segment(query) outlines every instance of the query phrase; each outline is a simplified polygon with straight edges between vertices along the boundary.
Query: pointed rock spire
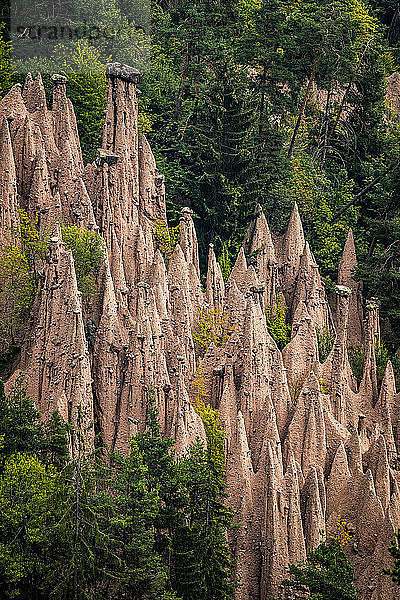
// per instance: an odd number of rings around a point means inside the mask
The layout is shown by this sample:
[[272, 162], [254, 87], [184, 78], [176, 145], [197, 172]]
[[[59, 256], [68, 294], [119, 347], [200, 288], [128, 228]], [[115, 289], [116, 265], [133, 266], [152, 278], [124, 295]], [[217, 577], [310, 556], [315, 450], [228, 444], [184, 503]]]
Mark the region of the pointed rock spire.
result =
[[366, 303], [366, 319], [365, 342], [365, 353], [363, 373], [363, 377], [360, 386], [360, 396], [364, 398], [366, 402], [368, 402], [374, 405], [378, 397], [377, 376], [375, 350], [376, 343], [379, 342], [379, 333], [377, 330], [376, 324], [378, 317], [379, 307], [378, 303], [371, 301]]
[[139, 189], [140, 207], [141, 215], [146, 217], [152, 222], [157, 221], [167, 223], [165, 203], [165, 191], [164, 176], [160, 174], [156, 166], [155, 160], [149, 144], [145, 136], [142, 136], [139, 142]]
[[333, 413], [334, 417], [339, 423], [344, 424], [347, 417], [350, 421], [355, 418], [354, 413], [353, 398], [352, 389], [354, 385], [354, 378], [350, 366], [347, 353], [347, 334], [349, 307], [349, 297], [351, 294], [351, 290], [344, 286], [336, 286], [335, 291], [337, 298], [337, 324], [335, 340], [331, 351], [322, 368], [322, 375], [329, 385], [330, 395]]
[[275, 303], [278, 289], [279, 289], [278, 272], [278, 263], [272, 238], [267, 221], [260, 205], [256, 208], [255, 216], [249, 227], [246, 237], [243, 244], [249, 257], [249, 265], [253, 266], [257, 275], [258, 280], [265, 285], [265, 300], [266, 304], [271, 306]]
[[220, 266], [216, 260], [213, 246], [211, 243], [209, 247], [207, 279], [206, 288], [206, 296], [207, 302], [212, 310], [222, 314], [225, 290], [225, 286]]
[[102, 312], [98, 328], [93, 322], [93, 327], [96, 331], [96, 335], [93, 350], [93, 360], [94, 384], [99, 405], [97, 415], [102, 432], [103, 441], [109, 449], [114, 449], [117, 441], [121, 407], [120, 399], [123, 383], [123, 364], [127, 360], [128, 340], [128, 335], [119, 315], [119, 310], [110, 269], [107, 259], [104, 281], [104, 288]]
[[182, 211], [182, 215], [180, 219], [180, 245], [187, 263], [194, 265], [198, 278], [200, 278], [199, 261], [197, 237], [192, 216], [193, 212], [190, 208], [186, 207]]
[[206, 441], [206, 437], [203, 424], [200, 416], [196, 413], [191, 404], [187, 393], [184, 381], [185, 379], [182, 367], [185, 361], [180, 360], [180, 367], [178, 377], [177, 393], [174, 405], [174, 412], [170, 434], [175, 440], [174, 450], [177, 456], [181, 456], [188, 452], [188, 448], [199, 438], [205, 445]]
[[318, 341], [316, 331], [311, 317], [308, 312], [305, 304], [302, 301], [298, 306], [295, 313], [292, 329], [292, 339], [282, 350], [283, 361], [286, 369], [289, 387], [294, 388], [309, 373], [315, 369], [318, 364], [319, 353], [318, 352]]
[[301, 465], [304, 476], [306, 477], [310, 468], [318, 466], [325, 468], [326, 450], [326, 436], [324, 419], [320, 396], [319, 384], [314, 373], [311, 373], [304, 384], [297, 401], [293, 416], [288, 429], [288, 435], [285, 441], [285, 445], [289, 444], [293, 451], [295, 457]]
[[247, 274], [247, 264], [245, 255], [243, 247], [241, 247], [231, 272], [228, 280], [228, 284], [231, 285], [234, 281], [238, 288], [242, 293], [246, 293], [248, 291]]
[[260, 533], [260, 529], [255, 524], [256, 519], [248, 520], [248, 514], [254, 514], [257, 509], [254, 500], [254, 475], [243, 416], [239, 410], [232, 424], [229, 437], [229, 450], [227, 454], [227, 483], [228, 503], [246, 526], [240, 528], [237, 535], [233, 536], [232, 543], [235, 556], [235, 575], [243, 584], [240, 591], [234, 597], [238, 599], [244, 595], [250, 598], [257, 594], [259, 589], [259, 578], [260, 562], [258, 553]]
[[388, 360], [385, 370], [384, 376], [382, 382], [379, 396], [378, 407], [388, 406], [389, 410], [391, 410], [393, 406], [396, 393], [396, 389], [395, 378], [392, 364], [390, 360]]
[[281, 279], [287, 304], [291, 307], [292, 303], [295, 285], [300, 265], [301, 257], [303, 253], [305, 242], [304, 234], [297, 204], [295, 202], [289, 221], [288, 226], [280, 245], [280, 250], [278, 253], [278, 259], [280, 267]]
[[362, 328], [363, 318], [362, 295], [362, 282], [355, 282], [354, 275], [358, 265], [352, 229], [350, 227], [347, 237], [342, 256], [338, 268], [338, 285], [346, 286], [352, 290], [352, 294], [350, 298], [349, 311], [348, 342], [350, 346], [358, 346], [362, 344]]
[[342, 441], [336, 451], [327, 482], [327, 514], [329, 515], [333, 513], [340, 514], [340, 508], [343, 504], [346, 497], [349, 493], [349, 487], [352, 477], [349, 467], [346, 452]]
[[325, 519], [321, 502], [319, 488], [318, 478], [316, 469], [312, 467], [306, 480], [303, 493], [305, 497], [304, 502], [305, 506], [304, 513], [304, 529], [307, 551], [309, 552], [315, 549], [325, 537]]
[[304, 302], [311, 317], [312, 317], [314, 324], [321, 331], [331, 332], [330, 321], [329, 308], [325, 293], [325, 289], [320, 276], [318, 268], [307, 241], [306, 241], [300, 263], [299, 270], [294, 290], [292, 309], [294, 311], [300, 302]]
[[354, 474], [362, 472], [363, 468], [362, 461], [361, 445], [360, 440], [357, 429], [354, 429], [346, 445], [348, 458], [348, 462], [350, 470], [353, 476]]
[[[107, 88], [107, 102], [103, 135], [103, 148], [116, 154], [123, 160], [131, 162], [132, 168], [130, 175], [138, 175], [138, 158], [137, 91], [136, 86], [140, 81], [141, 77], [139, 72], [134, 68], [116, 63], [111, 63], [106, 66]], [[135, 185], [132, 179], [128, 184], [131, 192], [137, 191], [138, 185], [138, 179]], [[138, 197], [134, 192], [133, 196]]]
[[194, 312], [191, 298], [188, 266], [183, 251], [178, 243], [168, 263], [168, 277], [169, 285], [174, 287], [179, 286], [184, 295], [187, 308], [190, 316], [191, 322], [199, 316], [194, 314]]
[[53, 100], [52, 109], [54, 133], [55, 142], [60, 151], [60, 157], [61, 161], [60, 166], [63, 169], [67, 167], [69, 171], [69, 174], [82, 173], [83, 169], [83, 163], [75, 114], [71, 102], [66, 94], [66, 86], [67, 78], [62, 76], [53, 75]]
[[[94, 435], [92, 426], [94, 414], [91, 371], [82, 315], [81, 296], [77, 286], [72, 253], [66, 250], [62, 241], [60, 226], [56, 226], [51, 238], [48, 260], [43, 284], [39, 290], [36, 302], [36, 318], [23, 346], [21, 354], [20, 369], [24, 372], [27, 390], [43, 414], [49, 415], [56, 409], [65, 421], [76, 426], [80, 422], [81, 431], [85, 431], [87, 451], [92, 447]], [[76, 452], [76, 440], [72, 440], [71, 454]], [[15, 379], [15, 374], [7, 384], [8, 389]]]
[[274, 465], [275, 461], [274, 454], [270, 444], [268, 444], [268, 451], [267, 458], [269, 466], [270, 478], [266, 496], [265, 523], [263, 530], [263, 544], [262, 551], [263, 555], [261, 589], [261, 599], [266, 600], [272, 596], [276, 595], [279, 591], [281, 583], [285, 576], [289, 555], [287, 540], [286, 520], [279, 501], [280, 495], [279, 482]]
[[288, 467], [285, 474], [285, 479], [287, 483], [288, 505], [287, 530], [288, 536], [288, 546], [289, 562], [293, 564], [304, 561], [306, 557], [306, 551], [300, 506], [300, 494], [299, 481], [296, 464], [293, 454], [291, 454], [288, 463]]
[[38, 111], [45, 113], [47, 112], [47, 106], [46, 95], [41, 75], [39, 72], [34, 81], [30, 73], [28, 73], [26, 79], [22, 95], [24, 101], [27, 108], [30, 113], [34, 113]]
[[387, 449], [384, 437], [381, 434], [375, 441], [368, 454], [368, 467], [370, 468], [374, 478], [376, 492], [381, 502], [384, 511], [386, 512], [390, 502], [390, 472], [388, 458]]
[[3, 116], [11, 121], [15, 120], [24, 119], [27, 115], [27, 109], [22, 97], [22, 86], [18, 83], [13, 86], [10, 90], [0, 101], [0, 116]]
[[4, 117], [0, 117], [0, 244], [6, 244], [10, 234], [10, 230], [17, 227], [19, 222], [16, 178], [14, 158], [9, 129], [7, 121]]

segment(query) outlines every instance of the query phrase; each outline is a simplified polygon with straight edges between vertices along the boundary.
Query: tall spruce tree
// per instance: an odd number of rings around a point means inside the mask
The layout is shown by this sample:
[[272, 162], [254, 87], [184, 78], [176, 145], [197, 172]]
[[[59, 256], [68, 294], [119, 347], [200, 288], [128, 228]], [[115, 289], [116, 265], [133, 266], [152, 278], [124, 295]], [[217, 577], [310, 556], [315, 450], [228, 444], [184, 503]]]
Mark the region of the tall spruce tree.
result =
[[248, 86], [249, 71], [226, 61], [217, 68], [213, 79], [199, 101], [189, 134], [194, 141], [185, 182], [189, 190], [189, 177], [191, 181], [191, 205], [199, 218], [198, 226], [202, 256], [206, 256], [208, 243], [214, 243], [219, 254], [225, 241], [230, 241], [234, 248], [239, 246], [259, 199], [262, 188], [262, 172], [257, 166], [259, 162], [257, 154], [256, 127], [253, 98]]
[[231, 511], [223, 505], [223, 489], [224, 483], [214, 469], [206, 450], [200, 441], [192, 446], [187, 455], [176, 461], [172, 454], [173, 440], [161, 437], [157, 411], [155, 407], [154, 397], [150, 393], [149, 400], [146, 430], [136, 436], [135, 440], [142, 455], [147, 468], [149, 488], [158, 490], [159, 498], [159, 511], [155, 521], [155, 546], [169, 569], [169, 580], [170, 590], [186, 600], [200, 598], [206, 600], [227, 600], [233, 596], [233, 563], [226, 539], [226, 533], [232, 526], [233, 515]]
[[235, 587], [232, 576], [233, 561], [231, 553], [226, 541], [226, 532], [232, 527], [233, 513], [223, 503], [224, 495], [220, 482], [211, 468], [209, 458], [202, 443], [198, 442], [190, 450], [189, 455], [179, 462], [180, 477], [188, 499], [184, 526], [176, 527], [173, 543], [173, 558], [174, 562], [173, 575], [174, 587], [179, 595], [187, 600], [228, 600], [232, 598]]

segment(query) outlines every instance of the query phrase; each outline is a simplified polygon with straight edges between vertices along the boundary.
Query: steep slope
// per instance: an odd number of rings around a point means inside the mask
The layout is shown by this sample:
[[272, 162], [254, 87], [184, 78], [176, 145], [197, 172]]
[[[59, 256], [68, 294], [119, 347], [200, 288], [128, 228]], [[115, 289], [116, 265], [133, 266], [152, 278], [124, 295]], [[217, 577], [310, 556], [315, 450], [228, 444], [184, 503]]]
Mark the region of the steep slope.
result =
[[[47, 259], [18, 366], [6, 385], [10, 386], [21, 368], [26, 374], [29, 390], [44, 416], [56, 407], [66, 420], [76, 424], [82, 411], [88, 424], [97, 420], [105, 444], [126, 450], [129, 436], [144, 427], [147, 391], [154, 390], [163, 433], [175, 436], [177, 453], [182, 453], [198, 437], [205, 440], [204, 428], [190, 401], [189, 386], [200, 363], [192, 336], [200, 313], [218, 315], [224, 329], [224, 344], [210, 344], [201, 363], [209, 402], [218, 409], [226, 434], [227, 498], [243, 526], [231, 541], [241, 582], [236, 594], [237, 600], [266, 599], [277, 594], [289, 562], [303, 561], [306, 551], [316, 546], [325, 532], [335, 534], [338, 516], [345, 518], [354, 535], [346, 550], [356, 570], [356, 580], [361, 599], [390, 600], [398, 596], [389, 577], [381, 573], [389, 562], [388, 548], [394, 530], [400, 526], [399, 467], [399, 402], [390, 363], [378, 395], [374, 346], [379, 326], [377, 304], [367, 302], [364, 322], [359, 286], [351, 279], [356, 257], [350, 233], [339, 270], [334, 320], [315, 260], [304, 237], [300, 216], [295, 205], [286, 233], [280, 238], [272, 238], [265, 216], [259, 208], [228, 280], [225, 284], [211, 246], [205, 293], [201, 290], [196, 233], [189, 207], [182, 210], [180, 240], [167, 264], [153, 244], [152, 225], [166, 220], [164, 184], [147, 141], [137, 135], [137, 70], [115, 63], [107, 68], [108, 96], [102, 147], [94, 164], [83, 166], [73, 107], [66, 95], [66, 78], [54, 76], [53, 107], [48, 109], [41, 80], [28, 77], [23, 91], [16, 85], [0, 103], [1, 190], [0, 235], [16, 222], [18, 205], [39, 218], [40, 227], [54, 227]], [[83, 309], [71, 254], [65, 250], [58, 221], [62, 219], [100, 232], [107, 243], [103, 269], [99, 274], [100, 303], [89, 315]], [[267, 329], [265, 307], [273, 304], [282, 293], [292, 319], [292, 339], [281, 353]], [[365, 339], [364, 375], [359, 390], [351, 373], [346, 345]], [[332, 349], [323, 365], [318, 360], [317, 326], [336, 336]], [[90, 319], [96, 337], [90, 349], [84, 329]], [[88, 431], [88, 444], [93, 443], [93, 432]]]

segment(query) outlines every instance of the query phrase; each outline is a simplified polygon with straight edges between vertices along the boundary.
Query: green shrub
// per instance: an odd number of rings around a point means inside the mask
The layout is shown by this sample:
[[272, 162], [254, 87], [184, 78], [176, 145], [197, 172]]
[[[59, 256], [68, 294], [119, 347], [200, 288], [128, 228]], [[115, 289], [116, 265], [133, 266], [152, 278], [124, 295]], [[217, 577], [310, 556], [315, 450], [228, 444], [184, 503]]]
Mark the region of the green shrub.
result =
[[218, 347], [224, 346], [228, 339], [232, 331], [227, 331], [225, 327], [226, 322], [226, 318], [219, 309], [211, 310], [201, 310], [200, 308], [198, 318], [195, 322], [192, 330], [192, 334], [196, 352], [196, 356], [203, 357], [211, 343], [213, 343]]
[[9, 349], [15, 342], [26, 321], [35, 296], [38, 282], [38, 270], [42, 267], [49, 239], [49, 231], [40, 232], [37, 227], [38, 223], [37, 217], [32, 221], [24, 210], [18, 210], [19, 218], [19, 227], [10, 230], [3, 243], [0, 254], [0, 349], [5, 357], [8, 353]]
[[175, 227], [169, 227], [163, 220], [156, 220], [152, 225], [152, 229], [154, 248], [160, 250], [166, 264], [167, 265], [179, 241], [180, 235], [180, 224]]
[[287, 309], [284, 304], [282, 295], [278, 294], [275, 305], [266, 307], [266, 318], [267, 328], [270, 334], [275, 341], [279, 349], [281, 349], [289, 343], [290, 339], [290, 333], [291, 329], [286, 321]]
[[103, 239], [98, 233], [87, 230], [74, 225], [68, 225], [62, 224], [62, 238], [67, 248], [72, 251], [75, 266], [78, 288], [81, 291], [83, 300], [87, 300], [91, 296], [97, 291], [97, 271], [104, 263], [105, 244]]
[[340, 540], [332, 538], [326, 541], [322, 541], [316, 549], [310, 552], [304, 564], [296, 565], [290, 564], [289, 569], [290, 579], [284, 581], [283, 583], [288, 593], [284, 596], [296, 599], [302, 598], [340, 600], [357, 600], [357, 595], [354, 586], [354, 568], [349, 561], [344, 551]]
[[[397, 391], [400, 389], [400, 361], [396, 355], [390, 356], [389, 352], [385, 345], [381, 343], [375, 345], [375, 351], [376, 367], [378, 388], [379, 390], [383, 380], [388, 360], [390, 359], [393, 367]], [[363, 376], [363, 372], [365, 356], [365, 350], [363, 345], [348, 347], [348, 355], [351, 368], [358, 384], [360, 384]]]
[[333, 346], [334, 340], [334, 335], [332, 335], [327, 327], [321, 327], [323, 328], [316, 327], [316, 329], [318, 344], [319, 360], [322, 364], [326, 360]]

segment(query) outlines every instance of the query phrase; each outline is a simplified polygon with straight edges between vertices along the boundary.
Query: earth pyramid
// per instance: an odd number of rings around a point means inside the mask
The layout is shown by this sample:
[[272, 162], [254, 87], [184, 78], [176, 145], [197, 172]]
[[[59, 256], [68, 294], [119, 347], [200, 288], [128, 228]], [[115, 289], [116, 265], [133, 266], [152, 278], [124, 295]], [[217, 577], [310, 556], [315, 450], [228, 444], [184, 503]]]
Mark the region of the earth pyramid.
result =
[[[110, 447], [126, 449], [130, 435], [144, 428], [148, 390], [154, 390], [163, 433], [175, 437], [177, 454], [182, 454], [197, 437], [205, 441], [204, 425], [191, 404], [191, 384], [200, 363], [193, 336], [200, 313], [219, 315], [224, 329], [224, 345], [210, 344], [201, 360], [201, 369], [207, 392], [207, 401], [217, 409], [226, 434], [227, 499], [241, 525], [231, 542], [241, 583], [236, 592], [237, 600], [266, 600], [277, 595], [289, 563], [302, 561], [327, 533], [336, 531], [339, 517], [345, 520], [353, 536], [345, 550], [354, 566], [360, 599], [391, 600], [398, 594], [384, 568], [391, 565], [387, 549], [400, 523], [400, 475], [398, 457], [400, 446], [400, 395], [396, 393], [393, 370], [389, 361], [379, 390], [377, 382], [375, 346], [379, 336], [378, 303], [373, 300], [363, 306], [361, 285], [352, 278], [357, 263], [353, 237], [350, 230], [339, 267], [334, 312], [330, 307], [318, 267], [304, 234], [298, 209], [295, 205], [284, 236], [272, 236], [262, 209], [258, 207], [229, 278], [225, 283], [212, 246], [209, 250], [206, 290], [201, 287], [196, 233], [190, 208], [182, 209], [179, 240], [167, 265], [153, 241], [154, 226], [166, 224], [165, 187], [146, 138], [137, 134], [137, 86], [141, 75], [134, 69], [114, 62], [106, 68], [108, 92], [102, 144], [94, 163], [84, 166], [73, 106], [67, 96], [67, 78], [54, 74], [52, 109], [48, 108], [42, 80], [28, 75], [24, 88], [16, 84], [0, 103], [0, 240], [19, 222], [19, 207], [38, 220], [38, 227], [52, 229], [47, 259], [20, 354], [6, 388], [11, 386], [22, 369], [29, 391], [44, 416], [57, 408], [65, 420], [76, 424], [80, 407], [88, 424], [97, 421], [104, 442]], [[104, 265], [98, 274], [99, 297], [89, 309], [84, 307], [78, 288], [73, 258], [62, 241], [61, 220], [101, 233], [106, 243]], [[267, 330], [266, 307], [284, 302], [291, 320], [291, 340], [281, 351]], [[364, 372], [359, 386], [352, 373], [347, 353], [348, 345], [364, 343]], [[334, 339], [329, 355], [320, 363], [317, 333]], [[93, 434], [89, 426], [86, 442], [93, 444]]]

